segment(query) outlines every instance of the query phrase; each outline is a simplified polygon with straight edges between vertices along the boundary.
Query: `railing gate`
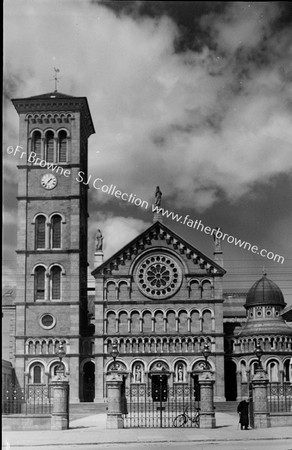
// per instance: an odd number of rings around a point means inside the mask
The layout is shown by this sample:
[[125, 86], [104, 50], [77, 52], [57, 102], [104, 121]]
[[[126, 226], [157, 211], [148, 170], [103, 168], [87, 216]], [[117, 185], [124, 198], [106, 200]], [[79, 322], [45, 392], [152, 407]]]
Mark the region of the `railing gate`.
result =
[[190, 427], [197, 427], [199, 422], [194, 420], [199, 404], [195, 397], [194, 386], [185, 384], [176, 385], [170, 389], [167, 385], [167, 375], [156, 375], [152, 377], [151, 388], [143, 384], [132, 384], [130, 388], [126, 388], [125, 394], [122, 398], [124, 421], [124, 428], [142, 427], [165, 428], [175, 426], [178, 422], [174, 422], [176, 417], [185, 412], [188, 419], [183, 423], [181, 421], [179, 426]]

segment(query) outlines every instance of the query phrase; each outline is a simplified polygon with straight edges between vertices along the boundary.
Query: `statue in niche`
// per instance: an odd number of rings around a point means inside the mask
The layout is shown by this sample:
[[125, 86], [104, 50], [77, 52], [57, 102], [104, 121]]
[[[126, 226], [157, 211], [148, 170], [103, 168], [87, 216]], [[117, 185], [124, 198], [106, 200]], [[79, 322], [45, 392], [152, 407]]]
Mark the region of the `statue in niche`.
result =
[[179, 382], [183, 382], [184, 380], [184, 369], [182, 365], [181, 365], [178, 367], [177, 378]]
[[103, 237], [100, 229], [98, 229], [96, 235], [96, 251], [102, 251], [103, 247]]
[[142, 382], [142, 374], [141, 365], [137, 365], [135, 368], [134, 377], [134, 381], [138, 383]]
[[161, 205], [162, 191], [161, 193], [160, 189], [158, 185], [155, 192], [155, 206], [159, 206]]
[[[216, 229], [216, 233], [213, 235], [215, 243], [215, 251], [221, 251], [221, 239], [217, 236], [217, 232], [220, 230], [220, 233], [221, 231], [218, 226]], [[222, 237], [222, 233], [221, 233], [221, 237]]]

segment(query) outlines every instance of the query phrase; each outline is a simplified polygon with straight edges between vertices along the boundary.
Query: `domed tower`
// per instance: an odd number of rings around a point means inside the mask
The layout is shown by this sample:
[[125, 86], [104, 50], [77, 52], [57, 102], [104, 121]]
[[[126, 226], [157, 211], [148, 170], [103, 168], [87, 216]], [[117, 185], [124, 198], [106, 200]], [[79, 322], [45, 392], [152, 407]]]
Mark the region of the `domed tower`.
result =
[[245, 306], [247, 315], [245, 323], [239, 333], [229, 339], [226, 355], [228, 365], [233, 366], [236, 371], [237, 399], [240, 399], [248, 394], [248, 385], [253, 376], [258, 363], [257, 357], [254, 352], [257, 342], [261, 347], [263, 352], [262, 363], [271, 383], [278, 383], [291, 382], [292, 378], [290, 361], [292, 352], [292, 328], [288, 326], [283, 318], [280, 314], [286, 305], [282, 291], [272, 280], [268, 279], [265, 272], [262, 277], [254, 283], [247, 294]]
[[261, 279], [254, 283], [254, 284], [248, 292], [245, 305], [244, 305], [247, 311], [247, 321], [245, 326], [240, 333], [241, 336], [250, 336], [255, 335], [255, 337], [265, 334], [277, 335], [284, 334], [292, 335], [292, 329], [288, 326], [280, 315], [286, 304], [281, 290], [272, 280], [268, 279], [266, 273], [264, 273]]

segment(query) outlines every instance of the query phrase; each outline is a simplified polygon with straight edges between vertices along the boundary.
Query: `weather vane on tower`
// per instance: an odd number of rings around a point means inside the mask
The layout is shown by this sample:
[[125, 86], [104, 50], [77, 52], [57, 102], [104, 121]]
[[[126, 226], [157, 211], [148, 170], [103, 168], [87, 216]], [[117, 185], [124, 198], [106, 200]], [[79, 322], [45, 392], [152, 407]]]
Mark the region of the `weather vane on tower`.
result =
[[55, 87], [55, 91], [53, 92], [57, 92], [57, 83], [59, 82], [58, 75], [58, 74], [60, 71], [59, 69], [54, 67], [55, 74], [54, 75]]

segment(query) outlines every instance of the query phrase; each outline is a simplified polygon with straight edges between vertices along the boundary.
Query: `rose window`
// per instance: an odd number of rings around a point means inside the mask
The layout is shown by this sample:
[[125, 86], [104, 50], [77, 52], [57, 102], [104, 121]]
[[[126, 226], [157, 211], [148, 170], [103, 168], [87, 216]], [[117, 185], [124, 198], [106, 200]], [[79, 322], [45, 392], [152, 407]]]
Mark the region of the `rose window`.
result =
[[179, 288], [182, 278], [181, 271], [179, 265], [172, 257], [165, 255], [154, 255], [146, 258], [140, 263], [137, 269], [137, 278], [138, 286], [142, 293], [150, 297], [159, 298], [165, 298], [175, 293]]

